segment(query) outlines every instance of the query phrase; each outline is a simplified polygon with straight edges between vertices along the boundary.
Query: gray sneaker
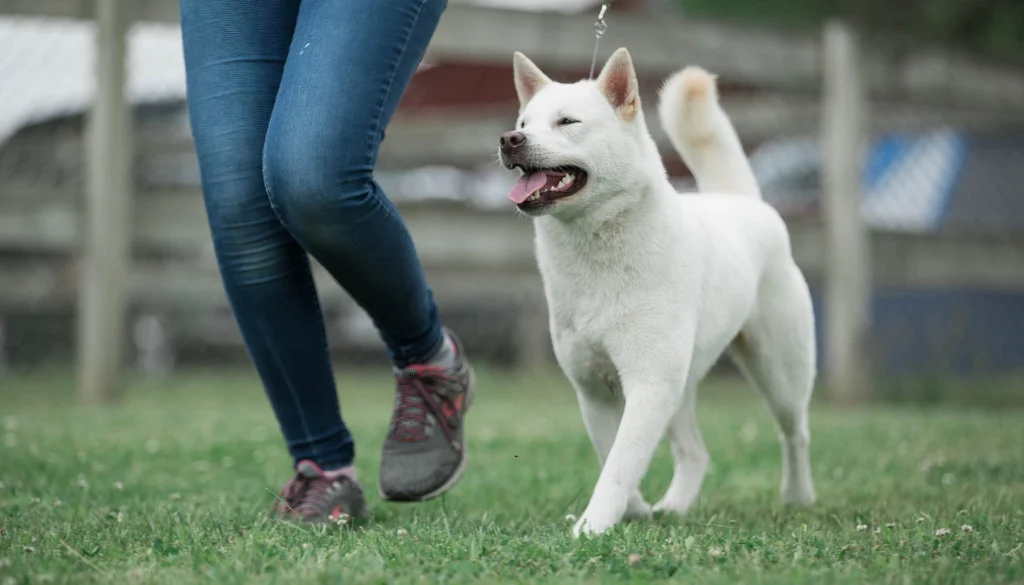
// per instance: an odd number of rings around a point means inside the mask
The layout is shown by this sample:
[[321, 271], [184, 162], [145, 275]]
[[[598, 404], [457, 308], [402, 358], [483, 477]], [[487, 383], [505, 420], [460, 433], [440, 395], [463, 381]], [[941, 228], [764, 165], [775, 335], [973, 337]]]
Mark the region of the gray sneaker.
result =
[[362, 487], [356, 480], [344, 475], [329, 477], [315, 462], [304, 460], [297, 463], [295, 476], [287, 483], [278, 495], [274, 510], [277, 516], [283, 519], [293, 518], [312, 523], [344, 522], [348, 520], [365, 520], [369, 515]]
[[397, 388], [393, 413], [387, 437], [383, 446], [379, 486], [380, 495], [384, 500], [409, 502], [429, 500], [447, 491], [457, 483], [464, 471], [467, 461], [463, 430], [463, 418], [472, 401], [475, 390], [475, 376], [472, 368], [462, 354], [461, 343], [450, 331], [446, 331], [456, 353], [456, 365], [448, 369], [427, 365], [411, 365], [397, 373]]

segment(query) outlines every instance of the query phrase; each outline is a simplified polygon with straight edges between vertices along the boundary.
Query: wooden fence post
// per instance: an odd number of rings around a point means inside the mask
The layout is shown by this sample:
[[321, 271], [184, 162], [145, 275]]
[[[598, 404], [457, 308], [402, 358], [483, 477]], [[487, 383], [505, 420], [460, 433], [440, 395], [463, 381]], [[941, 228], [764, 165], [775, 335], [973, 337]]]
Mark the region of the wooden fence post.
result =
[[87, 403], [110, 402], [118, 397], [123, 356], [126, 342], [127, 272], [130, 259], [130, 211], [132, 183], [132, 124], [131, 107], [126, 97], [127, 35], [132, 2], [121, 0], [94, 0], [97, 39], [96, 91], [87, 131], [86, 167], [87, 176], [85, 220], [79, 267], [78, 360], [79, 372], [78, 388], [80, 401]]
[[843, 403], [863, 402], [869, 395], [871, 375], [868, 342], [870, 331], [872, 283], [869, 233], [865, 225], [862, 207], [863, 150], [866, 144], [868, 98], [857, 37], [844, 23], [832, 21], [825, 24], [823, 69], [824, 85], [823, 109], [824, 155], [823, 173], [825, 222], [827, 237], [827, 261], [825, 269], [825, 314], [827, 383], [834, 399]]

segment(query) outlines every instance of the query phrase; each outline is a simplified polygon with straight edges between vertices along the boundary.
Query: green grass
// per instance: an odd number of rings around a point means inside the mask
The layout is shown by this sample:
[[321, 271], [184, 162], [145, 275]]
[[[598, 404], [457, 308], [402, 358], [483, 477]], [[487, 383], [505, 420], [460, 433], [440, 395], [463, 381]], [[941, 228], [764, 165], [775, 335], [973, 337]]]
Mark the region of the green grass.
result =
[[[196, 374], [133, 382], [125, 404], [104, 410], [72, 406], [69, 377], [59, 374], [0, 377], [0, 583], [297, 583], [529, 582], [562, 583], [675, 580], [704, 583], [1024, 583], [1024, 426], [1020, 412], [973, 412], [958, 408], [882, 407], [852, 412], [817, 406], [812, 418], [812, 453], [819, 503], [806, 511], [787, 510], [778, 503], [779, 451], [773, 428], [760, 403], [720, 378], [705, 385], [700, 404], [701, 423], [714, 462], [697, 506], [686, 520], [664, 518], [621, 526], [604, 538], [574, 542], [565, 515], [581, 513], [599, 471], [569, 388], [556, 374], [537, 374], [510, 379], [484, 373], [482, 391], [468, 424], [472, 465], [461, 483], [446, 497], [423, 505], [385, 504], [372, 497], [374, 521], [363, 530], [322, 529], [266, 520], [274, 493], [288, 476], [288, 462], [273, 418], [257, 384], [248, 374]], [[377, 457], [391, 402], [388, 373], [342, 373], [342, 406], [359, 444], [358, 462], [369, 493], [376, 494]], [[671, 479], [671, 460], [663, 446], [642, 488], [649, 501], [656, 501]]]

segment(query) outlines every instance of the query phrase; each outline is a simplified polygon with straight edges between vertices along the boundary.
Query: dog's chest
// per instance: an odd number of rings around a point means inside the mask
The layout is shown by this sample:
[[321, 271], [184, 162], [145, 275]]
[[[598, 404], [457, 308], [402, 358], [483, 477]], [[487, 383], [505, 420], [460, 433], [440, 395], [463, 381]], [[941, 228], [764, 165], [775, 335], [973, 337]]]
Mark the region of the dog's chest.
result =
[[609, 346], [613, 336], [621, 336], [627, 329], [629, 298], [632, 293], [622, 283], [627, 280], [621, 272], [606, 272], [595, 268], [579, 273], [550, 266], [542, 271], [551, 314], [551, 326], [552, 340], [560, 363], [568, 375], [578, 380], [585, 391], [603, 394], [622, 395], [618, 371], [609, 354]]
[[591, 267], [582, 268], [578, 265], [567, 267], [555, 262], [541, 268], [546, 294], [553, 321], [553, 326], [559, 336], [574, 340], [599, 343], [610, 329], [615, 329], [622, 319], [630, 298], [628, 267], [617, 267], [613, 270]]

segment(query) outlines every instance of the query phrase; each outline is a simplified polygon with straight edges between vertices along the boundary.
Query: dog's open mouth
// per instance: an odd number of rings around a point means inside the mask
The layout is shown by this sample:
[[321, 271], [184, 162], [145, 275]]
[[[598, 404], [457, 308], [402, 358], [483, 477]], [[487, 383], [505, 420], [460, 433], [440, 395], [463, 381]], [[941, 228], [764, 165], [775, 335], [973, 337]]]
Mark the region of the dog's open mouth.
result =
[[523, 169], [523, 174], [508, 193], [509, 198], [524, 210], [537, 208], [552, 204], [558, 200], [576, 193], [584, 187], [587, 181], [587, 173], [580, 168], [572, 166], [562, 166], [549, 169]]

